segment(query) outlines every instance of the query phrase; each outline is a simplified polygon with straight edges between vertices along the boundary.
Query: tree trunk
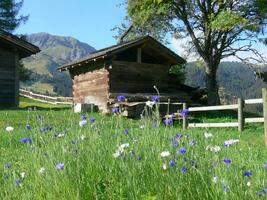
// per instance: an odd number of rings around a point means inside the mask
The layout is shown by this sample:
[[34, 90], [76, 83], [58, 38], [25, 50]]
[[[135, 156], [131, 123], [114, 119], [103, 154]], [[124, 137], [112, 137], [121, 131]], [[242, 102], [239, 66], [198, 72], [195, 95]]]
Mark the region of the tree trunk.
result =
[[206, 65], [206, 86], [207, 90], [208, 102], [207, 100], [208, 105], [220, 105], [220, 98], [218, 92], [218, 88], [216, 76], [218, 66], [216, 66]]

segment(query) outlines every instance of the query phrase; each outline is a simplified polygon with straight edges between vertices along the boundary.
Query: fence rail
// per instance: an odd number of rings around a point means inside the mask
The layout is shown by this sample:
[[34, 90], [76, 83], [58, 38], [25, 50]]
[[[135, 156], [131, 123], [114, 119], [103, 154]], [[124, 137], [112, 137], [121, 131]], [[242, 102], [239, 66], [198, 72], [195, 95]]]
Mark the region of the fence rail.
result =
[[[238, 127], [238, 131], [240, 132], [243, 130], [246, 123], [264, 123], [265, 140], [265, 144], [267, 147], [267, 88], [263, 88], [262, 91], [262, 98], [258, 99], [250, 99], [244, 100], [239, 98], [238, 100], [238, 104], [226, 105], [213, 106], [193, 107], [187, 107], [186, 103], [183, 104], [183, 109], [187, 108], [190, 112], [214, 111], [221, 110], [237, 110], [238, 112], [238, 117], [236, 122], [211, 123], [188, 123], [188, 119], [185, 117], [183, 117], [183, 129], [191, 128], [195, 128], [199, 127], [203, 128], [216, 127]], [[263, 117], [253, 118], [245, 118], [244, 115], [244, 109], [245, 105], [250, 105], [253, 104], [263, 104]]]
[[23, 89], [19, 89], [20, 93], [20, 95], [34, 100], [51, 104], [59, 104], [72, 105], [73, 103], [73, 98], [69, 97], [53, 97], [40, 94], [34, 93], [30, 91]]

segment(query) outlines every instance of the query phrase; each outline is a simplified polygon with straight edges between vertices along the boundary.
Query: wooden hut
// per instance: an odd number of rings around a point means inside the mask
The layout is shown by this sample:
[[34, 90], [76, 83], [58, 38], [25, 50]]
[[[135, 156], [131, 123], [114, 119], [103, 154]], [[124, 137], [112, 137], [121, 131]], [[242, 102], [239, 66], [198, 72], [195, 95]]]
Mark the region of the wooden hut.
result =
[[4, 31], [0, 30], [0, 108], [10, 108], [17, 107], [19, 103], [19, 61], [20, 59], [31, 55], [36, 53], [40, 51], [39, 48], [11, 34]]
[[[181, 84], [177, 84], [176, 79], [169, 75], [169, 70], [171, 66], [184, 64], [186, 61], [156, 40], [149, 36], [147, 36], [130, 41], [121, 43], [92, 53], [87, 57], [82, 59], [65, 65], [57, 69], [61, 71], [69, 70], [73, 83], [74, 104], [92, 104], [98, 107], [101, 112], [110, 112], [112, 107], [116, 104], [116, 96], [123, 95], [127, 98], [124, 104], [128, 109], [127, 115], [130, 116], [138, 114], [144, 106], [144, 103], [153, 95], [157, 95], [154, 85], [160, 91], [161, 103], [169, 101], [172, 102], [192, 102], [195, 89]], [[142, 105], [141, 107], [137, 110], [138, 105]]]

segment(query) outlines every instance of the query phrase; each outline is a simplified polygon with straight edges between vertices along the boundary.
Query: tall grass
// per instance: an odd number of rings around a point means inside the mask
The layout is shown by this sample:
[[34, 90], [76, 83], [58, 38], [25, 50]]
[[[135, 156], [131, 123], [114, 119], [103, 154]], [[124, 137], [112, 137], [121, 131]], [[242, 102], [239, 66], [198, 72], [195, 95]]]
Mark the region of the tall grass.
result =
[[[267, 169], [263, 167], [267, 160], [267, 152], [263, 144], [263, 127], [259, 125], [246, 128], [245, 132], [239, 134], [236, 129], [214, 129], [208, 130], [214, 137], [204, 138], [204, 129], [192, 129], [185, 131], [181, 131], [181, 125], [176, 123], [172, 126], [166, 126], [162, 124], [158, 127], [148, 123], [144, 126], [142, 121], [126, 119], [118, 116], [105, 116], [94, 113], [88, 113], [87, 124], [82, 127], [79, 126], [80, 116], [67, 109], [60, 111], [45, 110], [41, 111], [0, 111], [0, 199], [150, 199], [250, 199], [267, 198], [262, 189], [267, 188]], [[113, 157], [120, 145], [128, 142], [130, 147], [125, 147], [123, 152], [117, 157]], [[229, 147], [224, 147], [224, 141], [231, 138], [241, 141]], [[218, 153], [206, 150], [207, 146], [214, 146], [219, 145], [221, 149]], [[176, 138], [177, 146], [173, 146], [172, 141], [178, 131], [183, 135], [180, 139]], [[32, 143], [24, 143], [19, 140], [24, 137], [32, 138]], [[161, 151], [169, 151], [171, 156], [161, 157]], [[57, 163], [64, 163], [64, 169], [56, 169]], [[8, 132], [4, 129], [8, 126], [14, 127], [14, 131]], [[186, 154], [178, 153], [181, 147], [186, 148]], [[230, 164], [223, 163], [225, 158], [232, 159]], [[243, 174], [248, 171], [253, 172], [249, 178]], [[24, 129], [27, 123], [31, 126], [30, 130]], [[95, 118], [95, 122], [90, 122], [90, 118]], [[21, 176], [24, 171], [25, 177]], [[162, 168], [166, 164], [166, 169]]]

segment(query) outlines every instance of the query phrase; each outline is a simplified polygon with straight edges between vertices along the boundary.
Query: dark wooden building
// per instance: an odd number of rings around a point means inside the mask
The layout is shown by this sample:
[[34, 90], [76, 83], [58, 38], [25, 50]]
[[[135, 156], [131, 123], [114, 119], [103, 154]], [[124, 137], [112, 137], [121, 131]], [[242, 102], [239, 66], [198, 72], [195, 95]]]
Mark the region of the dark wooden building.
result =
[[0, 108], [13, 108], [18, 106], [19, 102], [19, 60], [23, 58], [31, 55], [36, 53], [40, 51], [39, 48], [11, 34], [4, 31], [0, 30]]
[[176, 78], [170, 76], [169, 73], [170, 66], [184, 64], [186, 61], [150, 36], [146, 36], [135, 40], [118, 44], [92, 53], [88, 57], [60, 67], [58, 70], [62, 71], [69, 70], [73, 83], [74, 104], [94, 104], [103, 112], [109, 112], [116, 102], [116, 97], [123, 94], [126, 98], [125, 106], [130, 110], [137, 112], [137, 105], [144, 107], [144, 103], [153, 95], [157, 95], [154, 85], [160, 91], [161, 102], [166, 102], [170, 99], [171, 102], [192, 102], [194, 98], [192, 94], [194, 93], [195, 89], [181, 84], [177, 84]]

